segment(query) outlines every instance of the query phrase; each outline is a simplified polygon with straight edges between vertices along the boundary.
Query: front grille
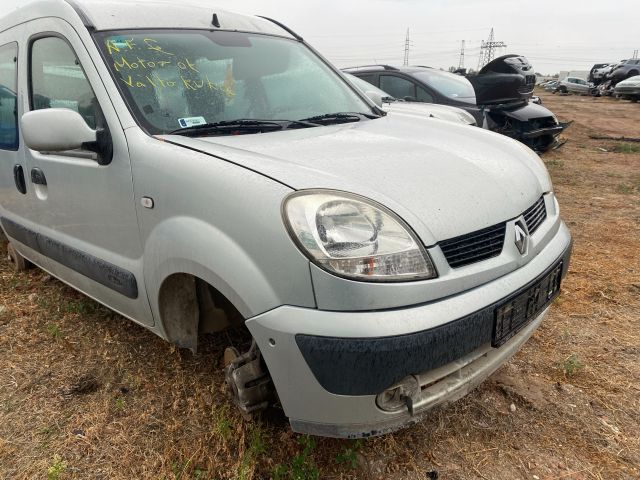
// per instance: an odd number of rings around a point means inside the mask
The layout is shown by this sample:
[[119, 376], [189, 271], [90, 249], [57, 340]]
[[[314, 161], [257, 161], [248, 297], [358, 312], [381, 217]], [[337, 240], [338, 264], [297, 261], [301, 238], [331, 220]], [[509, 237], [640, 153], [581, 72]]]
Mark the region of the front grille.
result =
[[[506, 222], [487, 228], [440, 242], [441, 249], [447, 261], [453, 269], [501, 255], [506, 229]], [[547, 215], [544, 197], [541, 197], [536, 203], [524, 212], [523, 216], [530, 234], [533, 234], [546, 219]]]
[[491, 258], [499, 255], [502, 251], [504, 240], [506, 227], [506, 223], [502, 223], [497, 225], [480, 230], [464, 235], [440, 242], [440, 246], [446, 259], [451, 267], [455, 268]]
[[534, 205], [524, 212], [523, 216], [530, 234], [533, 234], [544, 221], [547, 217], [546, 208], [545, 204], [544, 197], [541, 197]]

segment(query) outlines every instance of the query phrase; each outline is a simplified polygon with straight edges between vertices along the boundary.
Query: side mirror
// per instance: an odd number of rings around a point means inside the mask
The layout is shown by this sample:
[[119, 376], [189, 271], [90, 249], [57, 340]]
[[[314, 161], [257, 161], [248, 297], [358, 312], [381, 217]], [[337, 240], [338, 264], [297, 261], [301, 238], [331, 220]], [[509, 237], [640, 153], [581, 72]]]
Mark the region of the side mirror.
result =
[[369, 98], [371, 100], [380, 108], [382, 108], [383, 104], [383, 100], [382, 96], [379, 92], [373, 91], [366, 91], [365, 93]]
[[96, 144], [98, 132], [90, 128], [80, 114], [70, 109], [58, 108], [51, 108], [32, 111], [24, 114], [21, 119], [21, 128], [25, 143], [30, 149], [38, 151], [50, 151], [54, 152], [72, 150], [81, 148], [87, 144]]

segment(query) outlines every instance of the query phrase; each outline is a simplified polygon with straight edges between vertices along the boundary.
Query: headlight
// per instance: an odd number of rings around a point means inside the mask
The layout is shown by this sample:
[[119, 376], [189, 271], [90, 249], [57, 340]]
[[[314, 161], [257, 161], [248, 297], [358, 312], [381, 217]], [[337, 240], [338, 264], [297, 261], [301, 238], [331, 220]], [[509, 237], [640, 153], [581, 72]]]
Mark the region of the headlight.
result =
[[438, 275], [428, 254], [403, 221], [386, 208], [372, 201], [359, 196], [341, 192], [312, 190], [296, 193], [287, 198], [283, 206], [284, 218], [291, 235], [301, 249], [314, 263], [335, 274], [354, 279], [370, 281], [403, 281], [433, 278]]
[[457, 112], [458, 119], [459, 119], [461, 123], [464, 123], [470, 125], [474, 125], [474, 127], [477, 123], [474, 117], [469, 113], [465, 111], [460, 111], [462, 112]]

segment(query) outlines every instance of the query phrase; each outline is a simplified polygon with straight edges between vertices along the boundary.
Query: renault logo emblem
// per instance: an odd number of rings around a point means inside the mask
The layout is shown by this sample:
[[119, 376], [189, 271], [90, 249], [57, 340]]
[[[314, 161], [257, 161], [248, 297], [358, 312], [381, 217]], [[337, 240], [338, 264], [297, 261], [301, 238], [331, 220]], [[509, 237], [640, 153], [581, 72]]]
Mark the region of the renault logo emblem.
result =
[[521, 222], [517, 222], [515, 225], [515, 244], [519, 251], [522, 256], [526, 253], [527, 247], [528, 236], [525, 230], [521, 224]]

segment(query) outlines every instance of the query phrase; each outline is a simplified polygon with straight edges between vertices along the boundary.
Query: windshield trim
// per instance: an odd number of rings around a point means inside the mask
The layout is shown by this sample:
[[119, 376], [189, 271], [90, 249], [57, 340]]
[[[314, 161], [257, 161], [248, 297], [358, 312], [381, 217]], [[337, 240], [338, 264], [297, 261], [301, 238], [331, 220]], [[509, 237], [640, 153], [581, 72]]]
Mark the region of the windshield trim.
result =
[[163, 33], [170, 32], [218, 32], [239, 33], [281, 39], [301, 44], [305, 47], [329, 69], [348, 88], [362, 100], [374, 115], [381, 117], [387, 115], [385, 111], [381, 109], [369, 98], [342, 75], [341, 71], [302, 38], [295, 38], [291, 36], [272, 33], [221, 29], [211, 29], [176, 27], [177, 28], [161, 27], [157, 28], [137, 28], [115, 29], [95, 30], [90, 34], [102, 61], [121, 98], [125, 104], [136, 125], [147, 135], [154, 138], [166, 134], [162, 132], [155, 134], [150, 131], [149, 124], [133, 99], [126, 94], [124, 87], [115, 76], [115, 71], [109, 67], [109, 60], [106, 55], [105, 49], [101, 47], [100, 40], [110, 34], [138, 34], [142, 32], [148, 33], [159, 32]]

